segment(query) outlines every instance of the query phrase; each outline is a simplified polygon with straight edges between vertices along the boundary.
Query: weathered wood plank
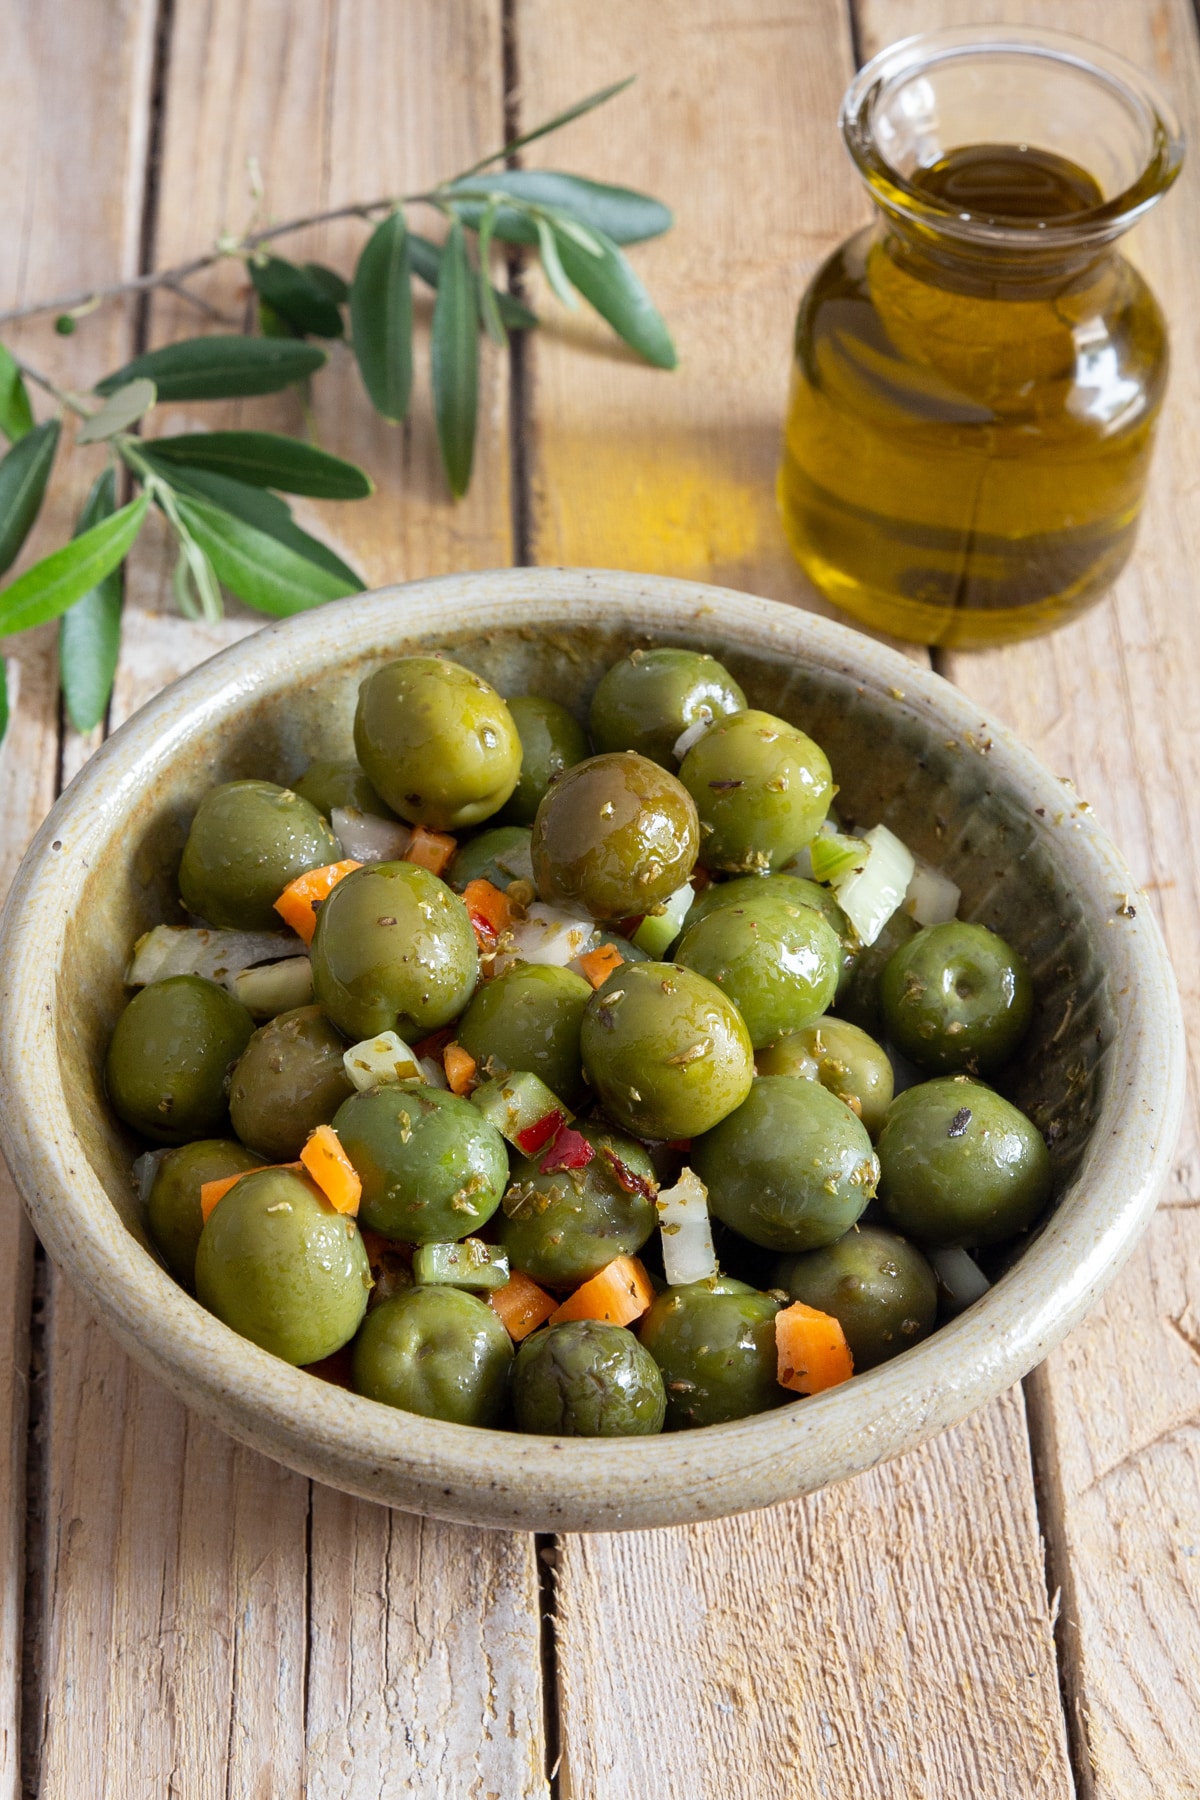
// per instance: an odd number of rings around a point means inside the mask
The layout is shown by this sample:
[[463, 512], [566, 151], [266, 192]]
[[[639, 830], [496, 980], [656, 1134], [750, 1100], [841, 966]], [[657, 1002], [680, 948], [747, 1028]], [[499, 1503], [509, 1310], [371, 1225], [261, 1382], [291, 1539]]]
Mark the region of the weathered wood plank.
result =
[[[761, 1515], [689, 1530], [561, 1542], [558, 1627], [563, 1794], [601, 1800], [667, 1792], [761, 1799], [803, 1793], [1069, 1795], [1071, 1787], [1021, 1398], [1012, 1393], [926, 1449], [846, 1486]], [[782, 8], [756, 0], [643, 8], [623, 0], [607, 7], [601, 43], [585, 10], [521, 0], [517, 10], [523, 123], [604, 80], [640, 71], [633, 93], [533, 156], [649, 187], [678, 208], [675, 233], [632, 254], [680, 339], [681, 370], [671, 377], [640, 369], [608, 351], [578, 354], [584, 326], [540, 334], [527, 350], [532, 376], [532, 540], [537, 560], [667, 569], [811, 605], [813, 594], [792, 563], [774, 512], [774, 487], [795, 302], [818, 261], [867, 211], [836, 138], [836, 107], [852, 66], [844, 9], [832, 0]]]

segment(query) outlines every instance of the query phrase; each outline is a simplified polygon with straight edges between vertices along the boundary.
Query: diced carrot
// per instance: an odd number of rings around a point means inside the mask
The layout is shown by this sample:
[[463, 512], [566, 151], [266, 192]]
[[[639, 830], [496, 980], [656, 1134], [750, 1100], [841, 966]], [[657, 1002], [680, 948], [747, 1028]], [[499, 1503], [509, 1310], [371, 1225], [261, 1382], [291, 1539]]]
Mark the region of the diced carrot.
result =
[[440, 876], [457, 850], [457, 840], [451, 835], [433, 830], [418, 824], [413, 829], [412, 837], [403, 859], [422, 866], [434, 874]]
[[259, 1168], [246, 1169], [228, 1177], [214, 1179], [201, 1185], [200, 1194], [202, 1218], [205, 1223], [218, 1203], [231, 1188], [247, 1174], [259, 1173], [266, 1168], [280, 1168], [295, 1172], [303, 1172], [303, 1164], [299, 1162], [279, 1165], [263, 1165]]
[[579, 1288], [550, 1315], [550, 1323], [555, 1324], [570, 1320], [588, 1318], [606, 1321], [623, 1326], [637, 1319], [649, 1308], [655, 1297], [654, 1288], [640, 1260], [635, 1257], [624, 1255], [617, 1258]]
[[362, 1181], [331, 1126], [324, 1124], [314, 1128], [301, 1152], [301, 1163], [336, 1211], [350, 1215], [357, 1214], [362, 1192]]
[[514, 1341], [520, 1342], [547, 1319], [555, 1311], [556, 1301], [523, 1272], [513, 1271], [507, 1283], [488, 1292], [487, 1299]]
[[494, 948], [495, 939], [512, 925], [513, 913], [506, 893], [487, 880], [480, 878], [469, 882], [463, 892], [463, 898], [478, 938], [489, 933], [490, 941], [484, 948]]
[[478, 1085], [478, 1066], [475, 1058], [458, 1043], [452, 1042], [446, 1045], [443, 1059], [447, 1081], [452, 1094], [467, 1095]]
[[598, 989], [612, 972], [618, 967], [623, 965], [624, 959], [614, 945], [602, 945], [578, 958], [581, 971], [594, 990]]
[[853, 1376], [853, 1360], [842, 1326], [836, 1318], [797, 1301], [776, 1314], [777, 1377], [780, 1384], [799, 1393], [811, 1395], [839, 1384]]
[[336, 885], [347, 875], [362, 866], [358, 860], [348, 859], [304, 873], [287, 885], [273, 907], [305, 943], [310, 945], [315, 931], [317, 909]]

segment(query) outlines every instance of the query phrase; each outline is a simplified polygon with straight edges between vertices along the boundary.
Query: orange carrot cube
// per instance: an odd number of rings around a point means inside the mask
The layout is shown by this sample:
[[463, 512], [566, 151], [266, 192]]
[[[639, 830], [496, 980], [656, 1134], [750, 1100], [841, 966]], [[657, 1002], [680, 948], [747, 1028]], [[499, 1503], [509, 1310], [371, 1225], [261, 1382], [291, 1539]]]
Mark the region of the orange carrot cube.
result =
[[353, 858], [303, 873], [287, 886], [274, 904], [274, 909], [307, 945], [311, 943], [315, 930], [317, 909], [341, 879], [363, 865]]
[[312, 1133], [301, 1151], [301, 1161], [309, 1175], [337, 1212], [349, 1215], [357, 1215], [362, 1193], [361, 1179], [330, 1125], [320, 1125]]
[[601, 945], [579, 958], [579, 968], [594, 990], [598, 989], [614, 970], [623, 965], [625, 960], [614, 945]]
[[545, 1321], [555, 1311], [556, 1301], [527, 1275], [519, 1271], [513, 1271], [507, 1283], [488, 1292], [487, 1299], [514, 1341], [520, 1342]]
[[403, 859], [421, 866], [440, 877], [454, 855], [457, 848], [456, 838], [448, 834], [432, 830], [417, 824], [413, 829], [412, 837]]
[[797, 1301], [776, 1314], [777, 1378], [780, 1384], [801, 1394], [811, 1395], [844, 1382], [853, 1375], [853, 1360], [842, 1326], [836, 1318]]
[[585, 1318], [601, 1320], [624, 1326], [639, 1318], [651, 1305], [655, 1297], [654, 1288], [640, 1260], [635, 1257], [624, 1255], [615, 1259], [560, 1304], [550, 1316], [550, 1324]]

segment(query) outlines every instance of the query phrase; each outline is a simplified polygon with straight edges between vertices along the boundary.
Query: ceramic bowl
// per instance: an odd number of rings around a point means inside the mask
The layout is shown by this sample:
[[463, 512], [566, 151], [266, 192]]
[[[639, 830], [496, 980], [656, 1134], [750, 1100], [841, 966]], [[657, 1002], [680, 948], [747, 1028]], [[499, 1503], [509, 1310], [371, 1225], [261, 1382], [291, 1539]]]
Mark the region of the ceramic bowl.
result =
[[[1126, 1257], [1152, 1210], [1178, 1135], [1184, 1063], [1179, 1001], [1159, 933], [1117, 853], [1074, 794], [955, 688], [852, 630], [763, 599], [666, 579], [590, 571], [516, 570], [443, 578], [358, 597], [269, 628], [227, 650], [162, 693], [104, 744], [54, 808], [21, 867], [0, 930], [1, 1138], [16, 1180], [45, 1248], [124, 1348], [192, 1408], [242, 1441], [314, 1478], [379, 1502], [478, 1525], [549, 1529], [619, 1529], [698, 1520], [777, 1502], [853, 1475], [938, 1433], [1021, 1377], [1076, 1322]], [[581, 713], [602, 670], [636, 643], [699, 645], [724, 660], [755, 704], [798, 722], [827, 749], [847, 812], [862, 822], [884, 821], [962, 886], [964, 913], [997, 929], [1019, 946], [1033, 969], [1039, 1005], [1016, 1098], [1045, 1130], [1058, 1174], [1055, 1210], [1012, 1267], [972, 1309], [899, 1358], [823, 1395], [726, 1426], [647, 1439], [561, 1440], [485, 1432], [392, 1411], [299, 1372], [236, 1336], [174, 1285], [148, 1245], [129, 1172], [136, 1147], [105, 1108], [100, 1074], [107, 1040], [125, 997], [122, 975], [135, 936], [177, 913], [174, 874], [190, 816], [211, 783], [247, 776], [294, 780], [310, 758], [348, 754], [356, 690], [365, 673], [398, 654], [439, 646], [511, 693], [550, 693]]]

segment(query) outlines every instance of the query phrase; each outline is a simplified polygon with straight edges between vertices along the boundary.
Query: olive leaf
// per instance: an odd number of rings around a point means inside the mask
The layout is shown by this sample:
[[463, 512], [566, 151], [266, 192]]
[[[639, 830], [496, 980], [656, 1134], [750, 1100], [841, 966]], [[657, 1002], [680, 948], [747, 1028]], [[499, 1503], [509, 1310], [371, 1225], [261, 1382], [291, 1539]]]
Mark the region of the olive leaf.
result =
[[461, 498], [469, 485], [477, 421], [479, 340], [475, 281], [467, 254], [462, 223], [454, 219], [444, 248], [432, 325], [432, 372], [435, 415], [442, 458], [452, 493]]
[[[665, 233], [674, 222], [671, 210], [650, 196], [631, 189], [599, 183], [556, 170], [505, 170], [451, 183], [446, 191], [466, 225], [477, 229], [489, 197], [502, 196], [556, 210], [604, 234], [618, 245], [644, 241]], [[503, 241], [532, 245], [537, 241], [536, 225], [527, 211], [499, 205], [493, 234]]]
[[671, 369], [677, 365], [677, 353], [665, 323], [646, 290], [618, 246], [598, 230], [592, 233], [601, 253], [597, 256], [554, 226], [553, 231], [562, 270], [589, 303], [635, 351], [656, 367]]
[[209, 503], [271, 537], [345, 582], [347, 592], [357, 592], [365, 586], [362, 578], [331, 549], [295, 524], [289, 505], [277, 495], [210, 470], [156, 463], [153, 443], [144, 450], [145, 457], [175, 491]]
[[326, 353], [318, 347], [289, 340], [215, 335], [186, 340], [140, 355], [95, 385], [95, 392], [105, 396], [139, 376], [155, 381], [159, 402], [233, 398], [280, 391], [314, 372], [326, 362]]
[[315, 278], [308, 270], [276, 256], [248, 259], [247, 270], [259, 297], [287, 322], [301, 331], [328, 338], [339, 338], [343, 332], [343, 322], [338, 305], [322, 282]]
[[215, 431], [152, 439], [150, 447], [156, 466], [167, 464], [215, 471], [255, 487], [276, 488], [291, 493], [336, 500], [365, 498], [375, 490], [369, 476], [355, 465], [302, 441], [277, 433], [250, 431]]
[[356, 591], [355, 586], [302, 556], [274, 537], [206, 503], [179, 494], [174, 503], [191, 538], [208, 559], [220, 582], [248, 605], [275, 616], [288, 616]]
[[301, 265], [313, 284], [338, 306], [348, 303], [350, 295], [350, 287], [340, 273], [324, 265], [310, 261]]
[[[442, 258], [441, 246], [411, 231], [408, 235], [413, 272], [430, 287], [436, 289], [439, 283]], [[539, 322], [536, 314], [502, 289], [491, 287], [502, 324], [509, 330], [522, 330], [535, 328]], [[483, 277], [481, 273], [478, 277], [480, 322], [484, 323]]]
[[507, 334], [501, 318], [495, 291], [488, 278], [490, 249], [497, 208], [490, 204], [484, 211], [478, 230], [478, 250], [480, 279], [477, 284], [477, 293], [482, 321], [490, 337], [501, 346], [507, 344]]
[[535, 221], [540, 255], [543, 267], [554, 293], [564, 305], [573, 310], [578, 307], [578, 299], [567, 278], [561, 262], [555, 232], [545, 218], [538, 216]]
[[33, 416], [28, 394], [20, 369], [8, 350], [0, 343], [0, 431], [14, 444], [33, 429]]
[[33, 428], [16, 441], [0, 462], [0, 574], [8, 569], [16, 559], [40, 509], [59, 440], [60, 423], [53, 419]]
[[157, 392], [154, 382], [144, 377], [138, 377], [112, 392], [99, 409], [85, 420], [78, 431], [76, 441], [81, 444], [103, 441], [129, 428], [144, 416], [155, 404]]
[[31, 567], [0, 594], [0, 635], [22, 630], [58, 617], [93, 588], [124, 559], [136, 539], [150, 501], [144, 494], [71, 540], [68, 544]]
[[397, 210], [384, 219], [370, 236], [359, 258], [349, 296], [354, 352], [365, 387], [376, 411], [392, 422], [400, 422], [407, 413], [412, 387], [412, 300], [408, 234], [403, 213]]
[[[81, 734], [93, 730], [103, 719], [112, 691], [120, 644], [123, 583], [120, 565], [110, 570], [62, 615], [59, 628], [59, 664], [62, 689], [70, 721]], [[76, 538], [116, 512], [116, 470], [110, 466], [97, 478], [80, 513], [75, 532]]]

